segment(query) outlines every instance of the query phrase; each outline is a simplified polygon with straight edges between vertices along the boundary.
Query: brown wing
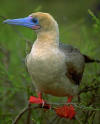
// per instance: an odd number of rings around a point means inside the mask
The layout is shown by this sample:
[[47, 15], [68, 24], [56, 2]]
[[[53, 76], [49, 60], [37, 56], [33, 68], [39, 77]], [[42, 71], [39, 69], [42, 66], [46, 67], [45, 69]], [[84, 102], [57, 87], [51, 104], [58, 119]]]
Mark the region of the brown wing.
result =
[[65, 44], [64, 44], [60, 42], [59, 45], [60, 50], [63, 51], [66, 57], [66, 63], [67, 69], [66, 73], [67, 71], [66, 75], [72, 82], [79, 85], [82, 79], [84, 69], [85, 63], [90, 63], [95, 62], [100, 63], [100, 60], [93, 59], [88, 56], [83, 54], [83, 56], [78, 49], [73, 47], [73, 46]]
[[66, 75], [74, 84], [78, 84], [79, 85], [81, 81], [83, 74], [85, 63], [85, 58], [84, 57], [77, 48], [74, 48], [74, 47], [70, 45], [64, 44], [60, 42], [59, 47], [62, 52], [64, 52], [64, 53], [66, 57]]
[[82, 72], [77, 72], [77, 69], [71, 64], [67, 63], [67, 71], [66, 76], [74, 83], [78, 85], [79, 85], [82, 79], [83, 74], [83, 70]]

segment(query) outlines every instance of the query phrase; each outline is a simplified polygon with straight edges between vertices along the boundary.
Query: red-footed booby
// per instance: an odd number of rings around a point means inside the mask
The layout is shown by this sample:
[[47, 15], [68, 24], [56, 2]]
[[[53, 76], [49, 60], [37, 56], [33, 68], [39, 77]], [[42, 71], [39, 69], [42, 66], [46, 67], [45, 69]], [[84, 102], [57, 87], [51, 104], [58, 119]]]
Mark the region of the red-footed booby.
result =
[[[30, 98], [30, 102], [33, 103], [45, 104], [44, 100], [42, 98], [41, 93], [52, 94], [50, 95], [62, 97], [68, 96], [68, 102], [71, 102], [71, 96], [75, 96], [77, 95], [79, 90], [78, 87], [81, 81], [85, 65], [85, 63], [91, 62], [95, 62], [95, 60], [90, 59], [88, 56], [81, 54], [79, 50], [75, 48], [70, 45], [62, 44], [64, 43], [59, 42], [59, 30], [58, 25], [55, 19], [49, 14], [48, 13], [36, 12], [37, 13], [32, 13], [32, 14], [25, 18], [15, 19], [9, 19], [4, 21], [4, 23], [15, 25], [21, 25], [32, 29], [35, 30], [36, 34], [37, 34], [37, 38], [32, 47], [30, 54], [26, 57], [27, 62], [26, 62], [28, 70], [32, 78], [32, 80], [35, 86], [38, 93], [38, 97], [37, 98], [33, 96]], [[73, 106], [69, 106], [69, 108], [66, 104], [63, 108], [62, 106], [59, 110], [64, 109], [65, 106], [66, 110], [70, 109], [70, 112], [74, 113], [71, 116], [70, 113], [66, 115], [62, 115], [63, 117], [67, 117], [72, 118], [75, 116], [75, 111]], [[57, 115], [60, 115], [59, 111]]]

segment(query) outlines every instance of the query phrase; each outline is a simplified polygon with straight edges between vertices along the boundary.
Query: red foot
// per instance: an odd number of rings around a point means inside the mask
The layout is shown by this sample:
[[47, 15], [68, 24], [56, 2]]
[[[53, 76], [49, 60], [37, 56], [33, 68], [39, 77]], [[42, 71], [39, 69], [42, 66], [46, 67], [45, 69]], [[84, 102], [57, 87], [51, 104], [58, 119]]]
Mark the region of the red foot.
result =
[[45, 102], [42, 98], [42, 94], [40, 93], [38, 93], [38, 97], [32, 96], [30, 96], [29, 103], [34, 104], [38, 104], [42, 105], [42, 107], [46, 109], [50, 109], [52, 107], [50, 105]]
[[46, 102], [44, 100], [39, 97], [30, 96], [29, 101], [30, 103], [37, 104], [44, 104]]
[[[67, 118], [71, 119], [74, 118], [76, 113], [74, 107], [72, 105], [66, 106], [68, 105], [63, 105], [65, 106], [55, 108], [54, 110], [58, 116]], [[42, 105], [42, 107], [46, 109], [50, 109], [52, 107], [48, 104], [46, 104], [46, 103], [42, 98], [41, 94], [39, 92], [38, 97], [30, 96], [29, 102], [34, 104], [38, 104]], [[67, 103], [70, 103], [72, 99], [72, 97], [69, 97]]]
[[[54, 109], [57, 115], [61, 117], [69, 118], [70, 119], [74, 118], [76, 113], [74, 107], [72, 105], [66, 106], [68, 105], [65, 105], [61, 107], [58, 107]], [[70, 103], [72, 99], [72, 97], [71, 95], [68, 99], [67, 103]]]
[[38, 96], [39, 97], [31, 96], [30, 97], [29, 102], [35, 104], [40, 104], [44, 105], [45, 101], [42, 99], [42, 95], [39, 91]]
[[74, 118], [76, 113], [74, 108], [71, 104], [70, 106], [65, 105], [61, 107], [59, 107], [54, 109], [57, 115], [61, 117], [69, 118], [70, 119]]

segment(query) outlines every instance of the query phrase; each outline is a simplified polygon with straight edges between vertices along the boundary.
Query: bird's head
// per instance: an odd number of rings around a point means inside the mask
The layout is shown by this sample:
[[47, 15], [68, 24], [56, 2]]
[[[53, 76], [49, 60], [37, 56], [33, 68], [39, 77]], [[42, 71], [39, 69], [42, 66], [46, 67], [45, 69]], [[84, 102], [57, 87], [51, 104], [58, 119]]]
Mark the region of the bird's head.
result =
[[16, 19], [8, 19], [3, 22], [11, 25], [18, 25], [22, 26], [27, 27], [36, 31], [36, 32], [40, 32], [43, 31], [41, 32], [45, 31], [43, 32], [53, 31], [57, 29], [58, 27], [57, 23], [53, 17], [49, 14], [48, 13], [36, 12], [37, 13], [33, 13], [28, 16], [28, 17]]

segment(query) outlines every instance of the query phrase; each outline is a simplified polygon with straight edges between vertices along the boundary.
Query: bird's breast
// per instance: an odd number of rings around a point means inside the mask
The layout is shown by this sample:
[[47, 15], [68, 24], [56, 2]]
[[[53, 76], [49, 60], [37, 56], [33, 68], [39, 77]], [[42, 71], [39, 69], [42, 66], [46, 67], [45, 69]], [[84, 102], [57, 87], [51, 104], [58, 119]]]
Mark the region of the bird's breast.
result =
[[61, 74], [65, 72], [65, 64], [64, 55], [57, 49], [47, 49], [49, 50], [45, 49], [41, 50], [39, 49], [40, 50], [35, 50], [32, 52], [30, 54], [28, 58], [28, 60], [27, 64], [29, 72], [34, 80], [36, 81], [34, 82], [42, 82], [46, 83], [51, 82], [58, 79], [56, 78], [59, 77]]

